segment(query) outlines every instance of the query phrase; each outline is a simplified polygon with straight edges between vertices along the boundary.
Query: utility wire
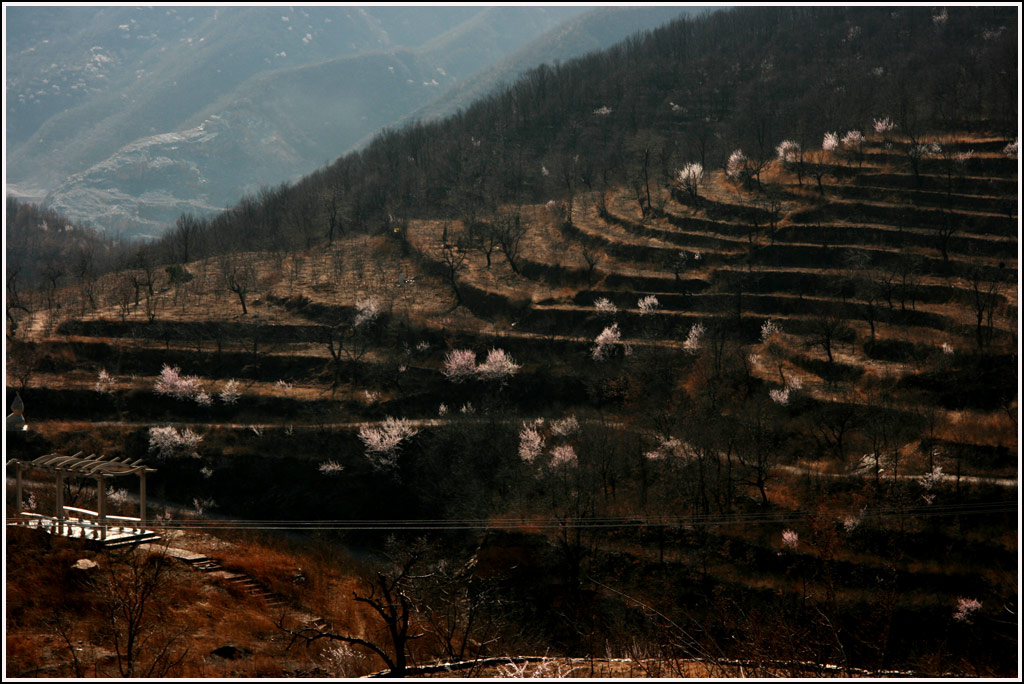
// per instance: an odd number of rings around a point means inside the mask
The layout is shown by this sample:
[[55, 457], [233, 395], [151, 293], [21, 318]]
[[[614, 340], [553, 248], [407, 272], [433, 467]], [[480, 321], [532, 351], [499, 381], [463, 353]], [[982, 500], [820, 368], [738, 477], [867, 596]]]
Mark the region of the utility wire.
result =
[[[356, 530], [381, 531], [422, 530], [526, 530], [549, 529], [619, 529], [665, 527], [706, 527], [732, 525], [774, 525], [793, 524], [820, 516], [814, 513], [790, 512], [779, 514], [766, 512], [732, 515], [656, 515], [605, 517], [578, 517], [438, 519], [377, 519], [257, 520], [205, 519], [156, 521], [146, 521], [150, 525], [166, 529], [249, 530]], [[925, 505], [905, 507], [866, 508], [853, 516], [861, 520], [906, 517], [928, 518], [958, 515], [1013, 513], [1018, 510], [1016, 501], [997, 501], [981, 503]], [[851, 514], [837, 513], [834, 518], [838, 521]]]

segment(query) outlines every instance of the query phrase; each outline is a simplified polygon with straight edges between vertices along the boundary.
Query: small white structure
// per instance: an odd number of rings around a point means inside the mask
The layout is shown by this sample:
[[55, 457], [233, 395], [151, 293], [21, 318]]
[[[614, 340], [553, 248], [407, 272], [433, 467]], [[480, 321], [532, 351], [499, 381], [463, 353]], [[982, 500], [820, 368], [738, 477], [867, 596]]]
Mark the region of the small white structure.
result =
[[[10, 524], [43, 530], [64, 536], [93, 539], [109, 546], [147, 541], [157, 538], [156, 532], [146, 529], [146, 474], [156, 471], [137, 460], [132, 461], [131, 457], [111, 458], [94, 454], [86, 456], [79, 452], [70, 456], [53, 453], [31, 460], [11, 459], [6, 465], [16, 467], [15, 517]], [[22, 511], [23, 487], [23, 473], [27, 471], [40, 471], [55, 474], [56, 516], [49, 516]], [[139, 479], [139, 517], [112, 516], [107, 513], [107, 479], [127, 475], [136, 475]], [[64, 482], [66, 477], [94, 477], [97, 485], [97, 511], [64, 505]]]
[[6, 418], [6, 431], [11, 432], [18, 432], [27, 431], [28, 427], [23, 416], [24, 404], [19, 394], [12, 403], [11, 408], [11, 412]]

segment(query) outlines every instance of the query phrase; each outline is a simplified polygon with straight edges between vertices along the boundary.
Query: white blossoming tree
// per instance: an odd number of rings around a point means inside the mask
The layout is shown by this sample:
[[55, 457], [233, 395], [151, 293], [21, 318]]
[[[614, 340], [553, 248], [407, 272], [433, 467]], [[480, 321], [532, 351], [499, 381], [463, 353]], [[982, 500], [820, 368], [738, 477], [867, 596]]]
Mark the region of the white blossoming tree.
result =
[[772, 337], [782, 332], [778, 324], [774, 322], [770, 317], [764, 321], [761, 327], [761, 341], [766, 342], [770, 341]]
[[231, 405], [236, 404], [241, 395], [239, 388], [239, 384], [236, 380], [232, 379], [226, 382], [218, 395], [221, 401], [225, 404]]
[[515, 363], [512, 357], [502, 349], [492, 348], [484, 362], [479, 365], [476, 369], [476, 373], [481, 379], [489, 381], [497, 381], [501, 383], [505, 382], [517, 372], [522, 367]]
[[607, 327], [595, 338], [593, 347], [591, 353], [592, 358], [597, 361], [602, 361], [610, 357], [616, 345], [620, 343], [621, 335], [617, 323], [613, 323], [612, 325]]
[[881, 139], [884, 149], [891, 150], [893, 146], [894, 132], [896, 129], [896, 124], [888, 117], [873, 119], [873, 128], [875, 135]]
[[202, 437], [187, 427], [180, 431], [172, 427], [151, 427], [148, 432], [149, 451], [154, 452], [157, 458], [166, 459], [184, 456], [200, 458], [197, 449]]
[[736, 149], [731, 153], [726, 165], [726, 175], [729, 179], [737, 182], [746, 180], [749, 173], [749, 160], [743, 153], [741, 149]]
[[864, 157], [863, 151], [865, 140], [864, 135], [858, 130], [849, 130], [842, 136], [841, 143], [844, 151], [858, 161], [858, 166], [862, 166]]
[[576, 451], [572, 445], [559, 445], [552, 448], [550, 453], [551, 457], [551, 466], [556, 467], [575, 464], [577, 461]]
[[580, 425], [574, 414], [561, 419], [552, 421], [550, 429], [553, 436], [568, 437], [577, 434], [580, 430]]
[[641, 315], [649, 315], [655, 313], [659, 306], [659, 301], [655, 295], [648, 295], [638, 300], [637, 305]]
[[692, 202], [696, 203], [699, 199], [698, 190], [703, 181], [704, 172], [702, 164], [695, 162], [691, 162], [677, 172], [676, 180], [684, 191], [688, 194]]
[[598, 313], [603, 316], [614, 316], [617, 312], [617, 306], [606, 297], [602, 297], [595, 300], [594, 306]]
[[196, 400], [203, 392], [200, 379], [195, 376], [182, 376], [179, 368], [164, 364], [154, 386], [154, 391], [158, 394], [170, 396], [180, 400]]
[[420, 431], [406, 419], [398, 419], [388, 416], [383, 423], [377, 426], [365, 426], [360, 429], [358, 436], [364, 445], [366, 457], [375, 468], [382, 470], [393, 468], [397, 463], [402, 443], [414, 436]]
[[460, 383], [475, 376], [476, 372], [476, 353], [470, 350], [452, 350], [445, 355], [443, 373], [449, 380], [456, 383]]
[[356, 314], [353, 320], [353, 324], [356, 328], [367, 327], [379, 318], [381, 311], [380, 303], [373, 299], [362, 299], [357, 301], [356, 306]]
[[341, 473], [344, 469], [343, 465], [333, 460], [329, 460], [320, 464], [318, 468], [319, 472], [325, 475], [335, 475]]
[[823, 138], [822, 149], [827, 152], [836, 152], [840, 146], [840, 138], [837, 132], [826, 132]]
[[98, 375], [97, 381], [95, 385], [95, 390], [100, 393], [107, 393], [111, 392], [116, 381], [105, 369], [101, 369]]
[[537, 427], [532, 425], [524, 424], [519, 434], [519, 456], [525, 463], [531, 463], [543, 452], [544, 444], [544, 439]]
[[683, 344], [684, 349], [689, 353], [694, 354], [698, 353], [703, 345], [703, 339], [705, 332], [705, 328], [702, 323], [698, 322], [692, 325], [686, 339]]
[[800, 144], [793, 140], [783, 140], [776, 148], [777, 159], [788, 169], [796, 173], [798, 181], [798, 184], [802, 186], [803, 176], [805, 175], [806, 169], [804, 162], [804, 152]]
[[792, 140], [783, 140], [776, 148], [777, 159], [785, 163], [793, 163], [799, 161], [801, 148], [799, 144]]

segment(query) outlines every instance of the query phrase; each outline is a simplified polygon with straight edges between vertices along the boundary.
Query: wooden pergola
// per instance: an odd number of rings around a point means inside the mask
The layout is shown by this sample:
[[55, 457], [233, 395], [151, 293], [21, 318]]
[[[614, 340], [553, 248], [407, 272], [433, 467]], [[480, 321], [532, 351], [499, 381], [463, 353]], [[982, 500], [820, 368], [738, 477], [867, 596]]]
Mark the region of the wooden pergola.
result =
[[[107, 543], [152, 538], [155, 534], [146, 530], [146, 475], [157, 470], [148, 467], [139, 459], [133, 461], [130, 457], [112, 458], [95, 454], [84, 456], [82, 451], [70, 456], [53, 453], [30, 460], [12, 459], [5, 464], [16, 468], [15, 524], [41, 528], [60, 535], [85, 537], [91, 532], [92, 538]], [[23, 485], [23, 474], [27, 471], [45, 472], [55, 475], [56, 515], [51, 517], [22, 511]], [[139, 479], [139, 516], [135, 518], [107, 514], [107, 480], [112, 477], [136, 475]], [[92, 477], [97, 483], [97, 511], [64, 505], [64, 482], [67, 477]]]

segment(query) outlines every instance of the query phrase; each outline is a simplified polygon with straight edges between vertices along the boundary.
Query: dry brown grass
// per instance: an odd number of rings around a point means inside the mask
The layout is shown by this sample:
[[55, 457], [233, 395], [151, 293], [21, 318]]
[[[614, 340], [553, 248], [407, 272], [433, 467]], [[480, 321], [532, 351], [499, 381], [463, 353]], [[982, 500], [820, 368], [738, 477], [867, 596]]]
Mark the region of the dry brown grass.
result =
[[[64, 642], [49, 625], [55, 611], [64, 617], [68, 636], [75, 645], [82, 674], [86, 676], [115, 676], [118, 672], [109, 641], [104, 636], [105, 615], [100, 592], [91, 584], [67, 569], [79, 558], [90, 558], [99, 564], [99, 569], [92, 571], [102, 581], [113, 562], [113, 555], [84, 548], [80, 543], [57, 539], [51, 546], [37, 544], [39, 532], [24, 532], [13, 541], [8, 537], [8, 551], [16, 554], [26, 563], [32, 557], [31, 569], [25, 563], [8, 569], [8, 610], [21, 617], [7, 623], [6, 672], [13, 676], [75, 676], [70, 655]], [[232, 642], [255, 653], [263, 651], [275, 658], [279, 645], [269, 638], [273, 631], [269, 617], [233, 599], [223, 588], [181, 565], [173, 564], [166, 569], [158, 589], [148, 602], [150, 625], [156, 629], [154, 646], [143, 646], [140, 661], [145, 667], [164, 638], [175, 637], [174, 649], [179, 653], [187, 652], [181, 666], [168, 674], [185, 677], [194, 672], [223, 671], [216, 667], [217, 658], [209, 657], [210, 650]], [[278, 666], [269, 674], [281, 674]], [[152, 622], [159, 614], [159, 625]]]
[[1005, 446], [1016, 451], [1018, 447], [1018, 426], [1014, 417], [1017, 412], [1017, 406], [1015, 401], [1009, 408], [1011, 415], [1006, 411], [983, 412], [974, 410], [944, 411], [940, 412], [940, 420], [935, 435], [938, 438], [960, 443], [994, 446]]
[[[555, 290], [540, 282], [531, 280], [513, 272], [505, 257], [496, 249], [493, 255], [491, 268], [487, 268], [485, 255], [476, 250], [469, 250], [460, 275], [461, 280], [488, 291], [499, 293], [512, 299], [526, 303], [532, 303], [555, 296]], [[428, 259], [435, 262], [441, 262], [443, 226], [441, 221], [415, 221], [410, 224], [409, 235], [411, 244]], [[521, 255], [534, 257], [544, 250], [545, 241], [538, 233], [546, 229], [543, 224], [539, 227], [532, 224], [521, 248]], [[449, 239], [452, 244], [458, 240], [463, 231], [461, 224], [450, 224]], [[449, 305], [454, 301], [449, 290], [447, 294]]]

